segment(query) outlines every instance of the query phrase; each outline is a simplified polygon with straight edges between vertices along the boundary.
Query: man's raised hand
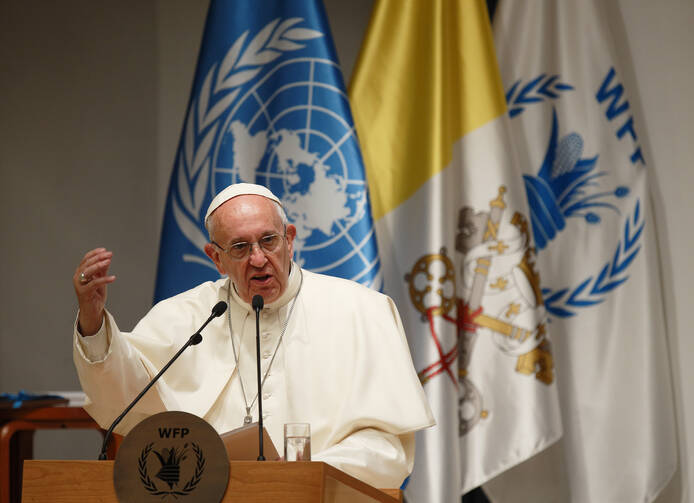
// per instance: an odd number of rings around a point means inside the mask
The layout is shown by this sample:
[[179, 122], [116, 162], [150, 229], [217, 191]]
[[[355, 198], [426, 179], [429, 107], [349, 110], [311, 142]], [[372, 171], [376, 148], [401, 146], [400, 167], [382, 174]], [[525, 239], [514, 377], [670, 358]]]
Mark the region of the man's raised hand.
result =
[[117, 278], [113, 275], [108, 275], [108, 271], [112, 258], [112, 252], [102, 248], [96, 248], [86, 253], [75, 271], [73, 278], [73, 283], [79, 306], [78, 329], [83, 336], [93, 335], [100, 329], [103, 319], [107, 293], [107, 285]]

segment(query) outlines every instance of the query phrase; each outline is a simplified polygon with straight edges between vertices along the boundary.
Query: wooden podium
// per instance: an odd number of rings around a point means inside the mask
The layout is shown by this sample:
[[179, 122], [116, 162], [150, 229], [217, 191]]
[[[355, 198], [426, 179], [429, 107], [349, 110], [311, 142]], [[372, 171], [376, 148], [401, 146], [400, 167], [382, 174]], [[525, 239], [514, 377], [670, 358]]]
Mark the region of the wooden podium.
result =
[[[224, 503], [240, 501], [251, 503], [277, 501], [288, 503], [361, 503], [372, 502], [395, 503], [402, 501], [401, 491], [397, 489], [379, 490], [331, 466], [321, 462], [231, 461], [229, 483], [223, 498]], [[24, 465], [22, 503], [55, 503], [118, 503], [113, 485], [113, 461], [63, 461], [25, 460]]]

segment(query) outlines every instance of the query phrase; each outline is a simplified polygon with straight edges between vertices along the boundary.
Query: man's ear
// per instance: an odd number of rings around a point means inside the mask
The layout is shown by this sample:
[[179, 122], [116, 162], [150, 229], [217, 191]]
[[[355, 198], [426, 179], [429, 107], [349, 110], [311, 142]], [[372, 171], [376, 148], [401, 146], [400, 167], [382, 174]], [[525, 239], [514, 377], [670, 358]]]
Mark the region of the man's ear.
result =
[[214, 263], [219, 273], [223, 275], [227, 274], [223, 264], [222, 265], [220, 254], [221, 250], [217, 247], [211, 243], [207, 243], [204, 248], [206, 254]]
[[291, 258], [293, 258], [293, 242], [296, 236], [296, 229], [294, 225], [290, 224], [289, 224], [286, 229], [286, 238], [288, 246], [290, 257]]

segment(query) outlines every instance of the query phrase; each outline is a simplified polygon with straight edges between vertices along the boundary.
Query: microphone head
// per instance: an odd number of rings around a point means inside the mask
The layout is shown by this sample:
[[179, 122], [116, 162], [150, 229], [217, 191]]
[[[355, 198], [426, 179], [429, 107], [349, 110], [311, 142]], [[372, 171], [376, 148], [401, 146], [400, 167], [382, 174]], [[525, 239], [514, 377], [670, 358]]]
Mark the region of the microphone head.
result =
[[264, 300], [262, 296], [258, 294], [252, 298], [252, 306], [254, 310], [258, 311], [262, 309], [263, 309], [264, 304]]
[[223, 301], [220, 301], [214, 306], [212, 310], [212, 314], [216, 317], [220, 316], [226, 311], [227, 307], [227, 303]]

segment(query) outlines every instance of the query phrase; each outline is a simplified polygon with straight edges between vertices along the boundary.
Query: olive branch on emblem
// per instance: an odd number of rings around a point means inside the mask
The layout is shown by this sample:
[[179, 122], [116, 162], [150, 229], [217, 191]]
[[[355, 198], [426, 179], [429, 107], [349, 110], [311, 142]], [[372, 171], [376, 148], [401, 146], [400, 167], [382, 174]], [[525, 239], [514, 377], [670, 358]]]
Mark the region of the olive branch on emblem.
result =
[[187, 481], [182, 490], [173, 490], [165, 491], [159, 490], [148, 474], [147, 463], [147, 459], [153, 448], [153, 442], [145, 446], [138, 460], [138, 471], [140, 479], [147, 491], [154, 496], [167, 495], [184, 496], [190, 494], [197, 486], [201, 480], [205, 467], [205, 459], [202, 450], [198, 444], [194, 443], [190, 444], [196, 456], [196, 464], [193, 476]]
[[626, 219], [623, 230], [623, 240], [619, 241], [611, 260], [604, 264], [598, 273], [589, 277], [573, 288], [563, 288], [556, 291], [544, 287], [542, 291], [547, 311], [552, 315], [562, 318], [572, 317], [577, 313], [577, 309], [589, 307], [602, 302], [608, 293], [628, 280], [629, 276], [626, 272], [640, 250], [640, 240], [645, 223], [640, 207], [640, 201], [637, 200], [634, 211], [631, 217]]
[[195, 489], [200, 480], [205, 467], [205, 460], [202, 454], [200, 447], [196, 444], [192, 444], [193, 451], [196, 455], [196, 466], [195, 471], [193, 476], [185, 485], [183, 489], [184, 492], [189, 492]]
[[149, 493], [154, 493], [158, 490], [156, 486], [152, 480], [149, 476], [147, 471], [146, 462], [147, 458], [153, 447], [153, 443], [151, 443], [146, 445], [142, 451], [140, 456], [138, 460], [138, 471], [141, 481]]
[[[175, 164], [177, 197], [172, 199], [174, 217], [183, 235], [202, 252], [207, 240], [197, 224], [200, 220], [209, 179], [212, 146], [220, 125], [220, 117], [238, 97], [242, 86], [257, 76], [267, 64], [277, 59], [285, 53], [306, 47], [300, 41], [323, 37], [321, 32], [307, 28], [295, 27], [304, 19], [295, 17], [283, 20], [275, 19], [263, 27], [247, 45], [246, 40], [249, 34], [248, 30], [238, 37], [228, 50], [220, 63], [214, 63], [205, 76], [199, 93], [191, 103], [183, 133], [183, 139]], [[215, 268], [208, 260], [192, 255], [184, 255], [184, 260], [197, 262]]]
[[509, 111], [509, 117], [512, 118], [522, 113], [525, 109], [525, 105], [542, 102], [546, 100], [559, 98], [561, 92], [569, 91], [575, 89], [571, 85], [558, 81], [560, 75], [547, 75], [543, 73], [537, 77], [525, 83], [520, 79], [513, 83], [507, 91], [505, 95]]

